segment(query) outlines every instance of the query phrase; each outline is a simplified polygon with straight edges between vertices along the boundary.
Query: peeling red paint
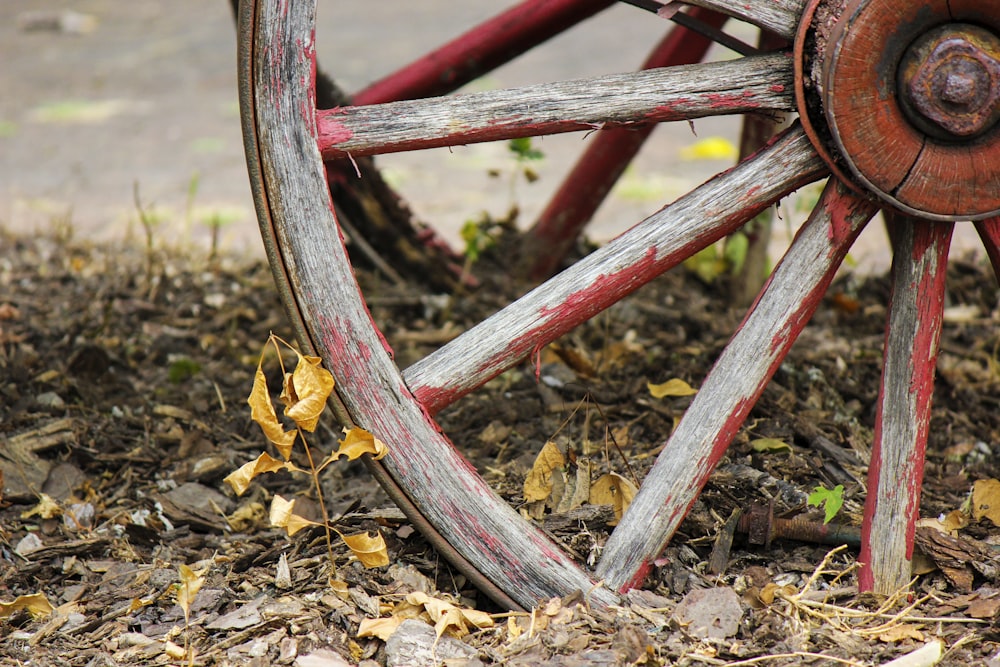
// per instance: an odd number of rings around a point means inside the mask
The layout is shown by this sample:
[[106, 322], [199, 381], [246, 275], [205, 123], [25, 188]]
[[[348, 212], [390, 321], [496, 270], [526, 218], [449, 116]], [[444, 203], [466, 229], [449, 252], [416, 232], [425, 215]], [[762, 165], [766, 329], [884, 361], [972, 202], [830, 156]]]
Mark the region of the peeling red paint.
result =
[[333, 120], [328, 117], [324, 118], [318, 118], [318, 141], [321, 152], [349, 140], [354, 136], [354, 132], [348, 127], [342, 123]]
[[746, 90], [741, 93], [726, 93], [722, 94], [716, 93], [708, 93], [704, 96], [710, 101], [712, 108], [729, 108], [733, 107], [744, 108], [755, 108], [761, 106], [758, 104], [747, 104], [746, 100], [751, 99], [756, 96], [752, 91]]
[[785, 92], [786, 88], [783, 84], [774, 84], [769, 87], [769, 91], [776, 93], [781, 93]]

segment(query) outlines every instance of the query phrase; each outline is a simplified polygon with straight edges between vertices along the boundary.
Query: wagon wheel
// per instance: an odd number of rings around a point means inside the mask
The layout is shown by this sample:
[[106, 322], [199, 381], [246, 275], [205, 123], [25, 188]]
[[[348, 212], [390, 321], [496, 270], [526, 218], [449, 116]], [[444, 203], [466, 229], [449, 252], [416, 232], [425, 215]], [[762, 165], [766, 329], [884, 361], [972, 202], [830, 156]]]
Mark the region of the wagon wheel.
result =
[[[240, 17], [240, 86], [249, 169], [261, 228], [275, 276], [302, 343], [324, 358], [336, 377], [338, 418], [367, 427], [389, 445], [391, 454], [371, 469], [407, 514], [462, 571], [503, 605], [528, 607], [547, 597], [584, 591], [593, 605], [613, 604], [619, 593], [641, 584], [770, 378], [817, 306], [859, 231], [881, 207], [893, 221], [893, 284], [863, 532], [861, 586], [885, 593], [908, 581], [942, 309], [946, 258], [954, 221], [975, 220], [995, 269], [1000, 267], [1000, 129], [1000, 6], [969, 0], [831, 0], [695, 0], [691, 3], [744, 20], [795, 43], [794, 53], [762, 53], [730, 61], [494, 92], [315, 111], [313, 39], [314, 1], [243, 2]], [[357, 289], [328, 193], [323, 160], [563, 131], [584, 127], [797, 109], [801, 120], [759, 152], [700, 186], [404, 371], [397, 368]], [[719, 238], [733, 231], [793, 190], [829, 175], [823, 195], [708, 376], [609, 541], [593, 573], [582, 568], [496, 496], [440, 431], [433, 414]]]

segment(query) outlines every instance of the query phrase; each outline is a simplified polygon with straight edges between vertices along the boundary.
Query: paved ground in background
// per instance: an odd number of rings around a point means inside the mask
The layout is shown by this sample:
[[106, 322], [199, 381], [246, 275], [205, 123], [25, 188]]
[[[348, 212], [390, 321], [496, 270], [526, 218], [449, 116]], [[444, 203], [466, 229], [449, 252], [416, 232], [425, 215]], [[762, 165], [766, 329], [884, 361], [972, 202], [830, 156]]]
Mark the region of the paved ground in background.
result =
[[[10, 229], [31, 230], [69, 221], [77, 235], [113, 240], [138, 231], [133, 191], [137, 185], [143, 204], [164, 220], [158, 232], [167, 240], [205, 242], [211, 220], [223, 220], [223, 247], [260, 252], [244, 169], [234, 77], [235, 41], [227, 3], [222, 0], [200, 1], [35, 0], [31, 3], [0, 3], [0, 202], [0, 223]], [[514, 198], [521, 206], [523, 221], [533, 218], [586, 138], [576, 134], [539, 140], [546, 157], [537, 184], [518, 183], [512, 191], [509, 177], [489, 178], [487, 171], [512, 167], [502, 143], [384, 157], [381, 162], [420, 215], [450, 233], [483, 209], [500, 216]], [[416, 13], [405, 0], [383, 0], [378, 3], [321, 3], [318, 52], [322, 63], [350, 91], [495, 12], [495, 2], [424, 2]], [[631, 7], [617, 6], [471, 86], [477, 88], [517, 85], [631, 70], [666, 27], [665, 22]], [[696, 121], [697, 138], [683, 122], [660, 129], [597, 218], [594, 235], [608, 238], [728, 165], [724, 160], [683, 160], [683, 150], [699, 139], [715, 135], [733, 137], [736, 125], [726, 118]], [[83, 29], [50, 30], [32, 19], [39, 12], [56, 17], [70, 10], [84, 16]], [[884, 264], [880, 231], [872, 229], [856, 258]], [[791, 226], [801, 215], [792, 204], [785, 213]]]

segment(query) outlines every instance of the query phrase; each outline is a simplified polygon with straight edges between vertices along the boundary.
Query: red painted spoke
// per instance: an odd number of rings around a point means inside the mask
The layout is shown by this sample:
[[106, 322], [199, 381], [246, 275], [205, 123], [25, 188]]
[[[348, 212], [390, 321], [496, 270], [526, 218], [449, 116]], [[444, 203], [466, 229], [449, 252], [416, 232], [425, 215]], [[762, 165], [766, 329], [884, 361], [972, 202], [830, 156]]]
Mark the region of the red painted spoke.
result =
[[686, 66], [501, 90], [366, 106], [317, 111], [320, 150], [325, 159], [334, 159], [549, 134], [756, 111], [793, 109], [793, 73], [791, 60], [782, 54], [747, 57], [727, 62]]
[[862, 548], [859, 560], [863, 565], [858, 577], [861, 588], [891, 595], [909, 583], [915, 521], [918, 517], [920, 492], [928, 431], [935, 369], [943, 313], [947, 256], [953, 229], [953, 223], [930, 222], [895, 214], [892, 273], [893, 287], [886, 329], [884, 361], [862, 532]]
[[676, 201], [499, 312], [406, 370], [403, 377], [424, 408], [432, 414], [528, 356], [703, 248], [734, 230], [785, 194], [824, 175], [827, 170], [800, 127], [790, 128], [764, 150]]
[[978, 233], [983, 241], [987, 254], [998, 280], [1000, 280], [1000, 217], [995, 217], [985, 220], [976, 222], [975, 225]]
[[[615, 128], [603, 130], [592, 138], [585, 153], [580, 158], [528, 233], [523, 247], [535, 255], [526, 262], [529, 275], [533, 280], [540, 280], [551, 275], [560, 264], [585, 226], [656, 126], [650, 124], [640, 128]], [[712, 42], [705, 37], [679, 26], [672, 29], [650, 54], [643, 64], [642, 69], [693, 64], [701, 61]], [[721, 27], [727, 17], [714, 12], [696, 8], [690, 12], [691, 16], [715, 28]]]
[[750, 2], [746, 0], [684, 0], [684, 3], [714, 10], [754, 24], [790, 41], [794, 38], [797, 26], [805, 5], [805, 0], [770, 0]]
[[353, 103], [359, 105], [376, 104], [400, 100], [444, 95], [488, 72], [611, 5], [615, 0], [528, 0], [475, 27], [443, 46], [363, 89], [353, 96]]
[[606, 545], [596, 573], [614, 590], [622, 591], [641, 585], [652, 563], [666, 545], [768, 382], [818, 305], [855, 238], [877, 209], [872, 203], [853, 194], [837, 180], [831, 179], [809, 220], [800, 231], [740, 327], [703, 382], [695, 398], [644, 481], [640, 491]]

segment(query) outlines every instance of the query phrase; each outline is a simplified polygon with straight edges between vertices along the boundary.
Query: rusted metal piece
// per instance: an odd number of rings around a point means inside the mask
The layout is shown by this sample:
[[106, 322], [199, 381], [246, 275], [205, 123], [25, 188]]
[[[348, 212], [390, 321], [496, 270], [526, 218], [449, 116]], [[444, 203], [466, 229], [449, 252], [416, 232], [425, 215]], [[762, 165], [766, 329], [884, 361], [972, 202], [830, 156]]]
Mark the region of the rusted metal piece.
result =
[[800, 517], [788, 519], [775, 517], [773, 505], [755, 504], [741, 516], [736, 526], [736, 533], [745, 533], [750, 544], [768, 547], [775, 538], [830, 545], [847, 545], [853, 547], [861, 547], [861, 527], [838, 524], [827, 524]]
[[978, 26], [967, 24], [946, 24], [924, 34], [906, 50], [899, 71], [899, 95], [904, 109], [919, 128], [936, 137], [947, 140], [968, 139], [978, 136], [992, 128], [1000, 117], [1000, 37]]

